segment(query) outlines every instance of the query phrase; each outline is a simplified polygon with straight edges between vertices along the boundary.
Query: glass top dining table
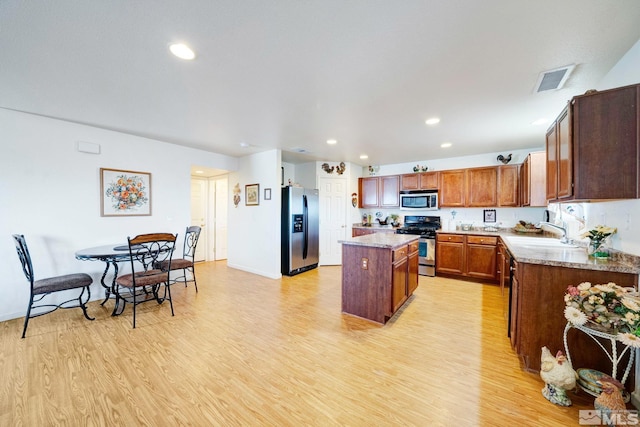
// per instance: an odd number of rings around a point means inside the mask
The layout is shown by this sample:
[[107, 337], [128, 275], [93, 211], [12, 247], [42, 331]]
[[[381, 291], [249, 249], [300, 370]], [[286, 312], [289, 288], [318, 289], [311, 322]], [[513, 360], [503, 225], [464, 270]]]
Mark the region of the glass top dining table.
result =
[[[93, 247], [79, 250], [75, 254], [76, 259], [80, 260], [95, 261], [101, 261], [106, 264], [105, 269], [100, 280], [102, 286], [105, 290], [105, 298], [100, 305], [104, 305], [114, 294], [115, 283], [118, 275], [118, 262], [128, 261], [130, 259], [129, 246], [126, 244], [112, 244], [108, 245]], [[109, 284], [105, 280], [111, 267], [113, 267], [113, 278]], [[114, 308], [112, 315], [116, 315], [118, 309], [117, 304]]]

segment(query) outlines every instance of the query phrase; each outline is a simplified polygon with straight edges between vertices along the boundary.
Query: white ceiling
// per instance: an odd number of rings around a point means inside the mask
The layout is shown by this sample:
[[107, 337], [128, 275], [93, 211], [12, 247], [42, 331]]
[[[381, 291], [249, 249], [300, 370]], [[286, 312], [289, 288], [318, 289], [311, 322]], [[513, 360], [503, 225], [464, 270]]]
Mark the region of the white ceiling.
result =
[[[0, 107], [68, 120], [233, 156], [280, 147], [285, 161], [295, 162], [315, 160], [346, 161], [362, 165], [400, 163], [543, 146], [546, 126], [534, 127], [529, 124], [540, 117], [554, 118], [570, 97], [595, 87], [598, 82], [640, 37], [640, 0], [270, 0], [107, 0], [1, 0], [0, 5]], [[535, 94], [533, 90], [540, 72], [570, 64], [577, 65], [564, 90]], [[183, 40], [194, 48], [198, 57], [189, 63], [169, 55], [168, 44]], [[431, 116], [441, 116], [442, 122], [432, 129], [423, 122]], [[339, 140], [335, 147], [325, 144], [330, 137]], [[454, 145], [448, 150], [439, 147], [446, 140]], [[300, 147], [312, 154], [295, 154]], [[360, 160], [360, 154], [369, 154], [369, 160]]]

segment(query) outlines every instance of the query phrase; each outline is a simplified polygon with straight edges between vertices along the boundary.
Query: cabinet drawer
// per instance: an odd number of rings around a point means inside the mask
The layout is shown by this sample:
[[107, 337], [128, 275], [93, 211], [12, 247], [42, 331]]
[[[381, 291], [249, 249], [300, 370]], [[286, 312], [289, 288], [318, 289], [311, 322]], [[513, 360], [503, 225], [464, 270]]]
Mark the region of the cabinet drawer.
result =
[[469, 235], [468, 237], [467, 235], [467, 243], [470, 244], [475, 244], [494, 245], [494, 247], [497, 243], [497, 237], [487, 236], [473, 236]]
[[445, 242], [462, 243], [464, 242], [464, 235], [450, 234], [438, 234], [437, 237], [437, 241]]
[[408, 246], [404, 246], [393, 250], [393, 262], [395, 262], [407, 257], [408, 251]]
[[410, 254], [415, 252], [418, 251], [419, 247], [419, 243], [417, 241], [409, 244], [409, 248], [408, 253]]

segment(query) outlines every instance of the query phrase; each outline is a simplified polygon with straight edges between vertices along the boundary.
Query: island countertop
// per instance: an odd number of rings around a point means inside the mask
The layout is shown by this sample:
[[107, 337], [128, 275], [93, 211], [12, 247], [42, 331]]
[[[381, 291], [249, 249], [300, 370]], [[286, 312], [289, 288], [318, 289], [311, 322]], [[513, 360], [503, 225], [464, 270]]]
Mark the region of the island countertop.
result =
[[347, 245], [364, 246], [393, 249], [406, 245], [419, 239], [419, 235], [409, 235], [390, 233], [375, 233], [356, 237], [349, 238], [344, 240], [340, 240], [337, 242]]

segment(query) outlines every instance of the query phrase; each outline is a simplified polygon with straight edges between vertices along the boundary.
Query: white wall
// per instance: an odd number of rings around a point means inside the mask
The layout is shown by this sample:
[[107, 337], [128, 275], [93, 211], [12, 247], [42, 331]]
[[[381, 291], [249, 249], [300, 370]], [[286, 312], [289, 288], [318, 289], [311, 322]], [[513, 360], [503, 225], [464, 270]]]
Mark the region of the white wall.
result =
[[[36, 279], [74, 272], [88, 272], [94, 279], [92, 298], [97, 299], [104, 295], [98, 282], [105, 266], [101, 262], [76, 261], [74, 254], [79, 249], [101, 245], [126, 243], [127, 236], [149, 232], [166, 231], [180, 234], [179, 241], [190, 220], [190, 166], [194, 164], [220, 169], [236, 170], [238, 159], [148, 139], [18, 112], [0, 109], [0, 140], [2, 144], [0, 160], [0, 237], [0, 269], [4, 274], [0, 294], [0, 320], [24, 316], [28, 302], [28, 284], [21, 269], [10, 234], [24, 234], [33, 259]], [[100, 167], [151, 172], [152, 215], [140, 217], [100, 217], [99, 172]], [[100, 144], [101, 154], [87, 154], [76, 151], [77, 140]]]
[[[280, 230], [281, 218], [281, 150], [273, 150], [248, 156], [239, 159], [237, 172], [229, 174], [229, 185], [231, 189], [238, 183], [241, 190], [241, 203], [236, 207], [230, 202], [228, 224], [228, 259], [227, 264], [231, 267], [272, 278], [280, 278], [281, 240]], [[245, 206], [245, 184], [260, 184], [260, 201], [258, 206]], [[264, 200], [264, 188], [271, 188], [271, 200]], [[231, 198], [234, 192], [230, 191]]]

